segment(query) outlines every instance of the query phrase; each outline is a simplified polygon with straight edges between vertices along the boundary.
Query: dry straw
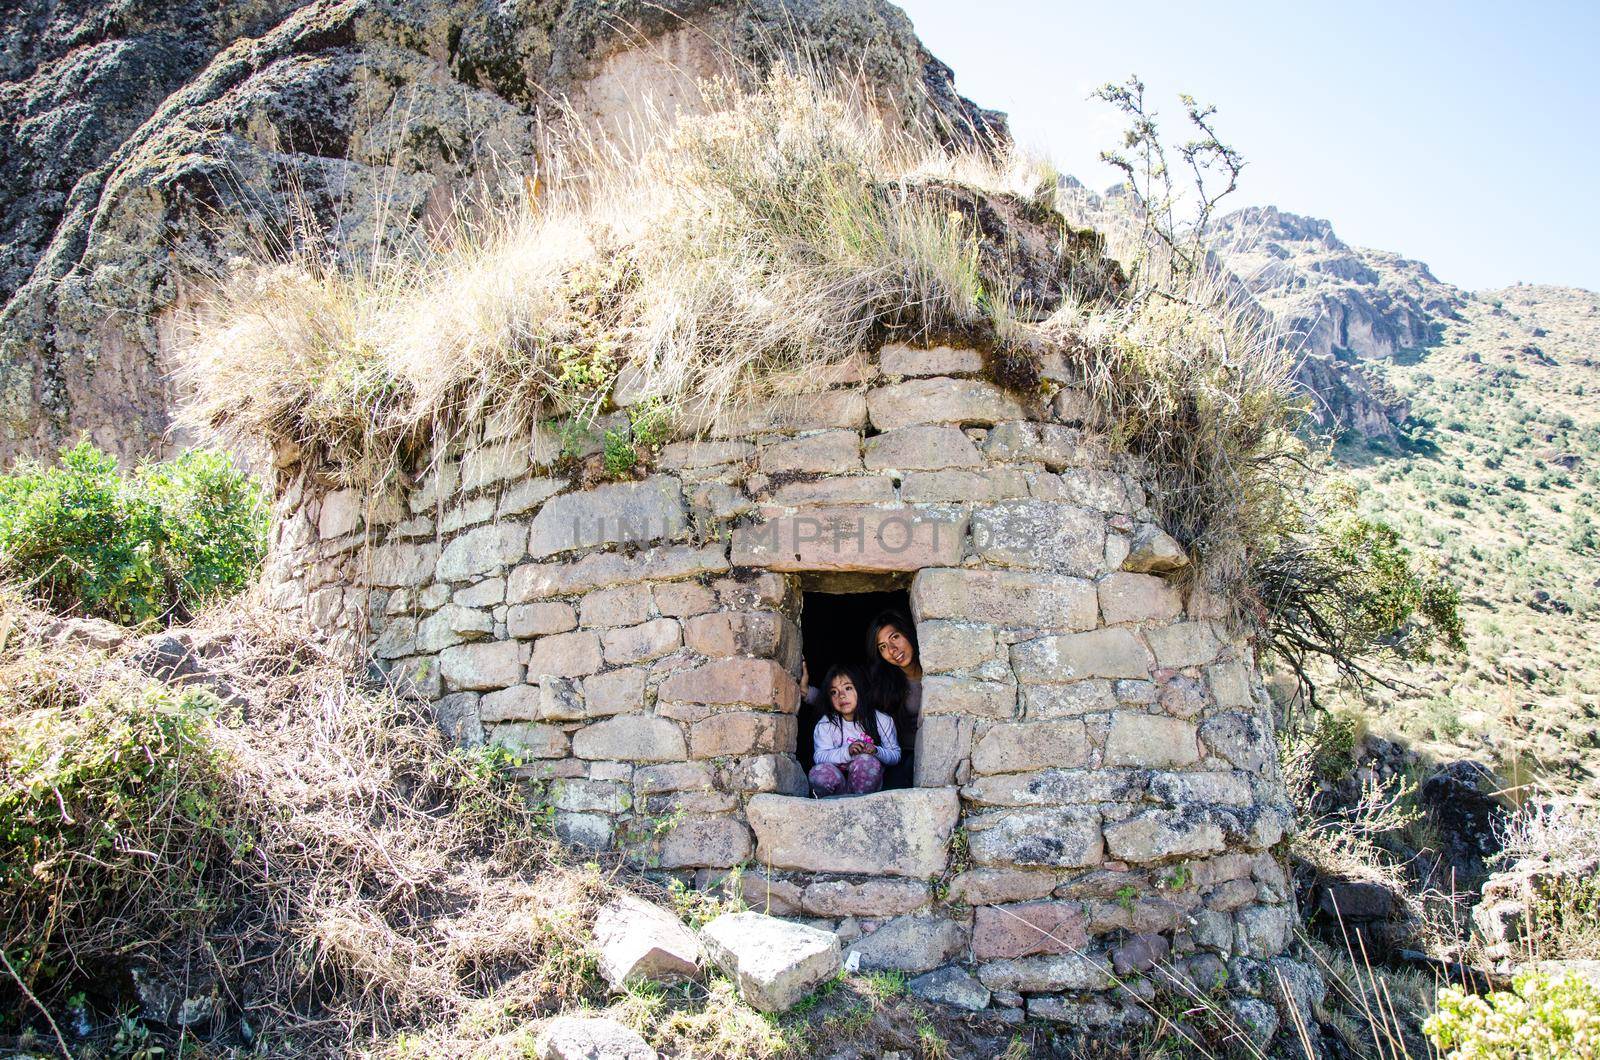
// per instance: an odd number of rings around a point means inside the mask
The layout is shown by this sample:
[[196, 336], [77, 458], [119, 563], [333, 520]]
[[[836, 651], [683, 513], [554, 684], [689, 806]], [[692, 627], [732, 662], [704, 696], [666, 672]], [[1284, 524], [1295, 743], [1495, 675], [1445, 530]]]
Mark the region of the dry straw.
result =
[[548, 127], [546, 156], [506, 205], [461, 204], [451, 225], [399, 239], [399, 249], [354, 262], [332, 253], [321, 239], [301, 239], [289, 255], [239, 273], [215, 292], [179, 356], [188, 424], [244, 446], [266, 438], [298, 447], [344, 479], [368, 486], [404, 468], [440, 427], [503, 411], [526, 422], [548, 416], [592, 415], [605, 407], [622, 366], [629, 365], [634, 396], [712, 411], [732, 397], [760, 390], [768, 377], [842, 359], [863, 347], [877, 328], [970, 328], [986, 318], [976, 235], [961, 215], [915, 189], [924, 181], [958, 172], [998, 188], [1016, 176], [996, 160], [953, 155], [912, 134], [886, 127], [861, 97], [782, 70], [754, 93], [722, 81], [703, 84], [704, 113], [674, 118], [648, 111], [626, 142], [584, 129], [570, 117]]
[[[499, 991], [509, 1022], [572, 1004], [594, 991], [587, 923], [609, 884], [599, 872], [574, 866], [529, 804], [483, 760], [450, 750], [425, 705], [402, 700], [383, 687], [362, 687], [360, 668], [317, 647], [315, 636], [281, 615], [240, 600], [206, 616], [189, 641], [207, 676], [199, 686], [224, 697], [209, 714], [182, 709], [196, 724], [176, 742], [145, 742], [139, 754], [159, 756], [163, 765], [139, 815], [102, 838], [97, 822], [119, 820], [110, 807], [73, 797], [91, 791], [104, 733], [172, 709], [149, 697], [162, 691], [138, 666], [139, 644], [131, 640], [102, 651], [73, 636], [72, 626], [7, 599], [1, 600], [7, 636], [0, 646], [0, 740], [9, 748], [0, 775], [9, 794], [56, 775], [65, 827], [80, 823], [82, 839], [31, 866], [36, 885], [7, 878], [0, 950], [22, 957], [17, 974], [53, 1002], [61, 984], [94, 983], [109, 970], [140, 965], [204, 998], [215, 983], [225, 1022], [272, 1030], [275, 1055], [348, 1055], [407, 1026], [452, 1025]], [[126, 799], [139, 791], [130, 780], [107, 789]], [[75, 763], [62, 775], [56, 761]]]

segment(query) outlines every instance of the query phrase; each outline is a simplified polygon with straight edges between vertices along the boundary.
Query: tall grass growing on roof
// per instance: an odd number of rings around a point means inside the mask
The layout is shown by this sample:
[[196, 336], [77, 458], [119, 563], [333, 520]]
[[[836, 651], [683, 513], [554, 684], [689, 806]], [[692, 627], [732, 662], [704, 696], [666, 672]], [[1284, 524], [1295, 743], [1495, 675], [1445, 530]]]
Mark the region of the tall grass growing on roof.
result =
[[678, 407], [713, 411], [732, 398], [759, 392], [772, 375], [840, 360], [861, 349], [877, 329], [892, 326], [908, 333], [980, 326], [991, 312], [979, 275], [976, 233], [961, 213], [914, 191], [918, 180], [952, 171], [1002, 188], [1023, 172], [1009, 158], [955, 157], [929, 139], [890, 128], [849, 89], [780, 69], [756, 92], [715, 81], [704, 85], [705, 112], [671, 118], [658, 113], [642, 151], [588, 132], [571, 120], [551, 129], [549, 156], [507, 207], [463, 208], [442, 233], [415, 232], [402, 253], [355, 264], [331, 255], [320, 241], [236, 275], [216, 289], [179, 354], [187, 424], [241, 446], [269, 439], [312, 457], [345, 482], [369, 486], [398, 474], [437, 436], [477, 417], [500, 412], [527, 423], [549, 416], [591, 415], [605, 407], [619, 373], [628, 364], [636, 391]]
[[[724, 81], [704, 83], [700, 106], [675, 116], [652, 112], [628, 143], [586, 130], [573, 118], [551, 125], [547, 154], [508, 204], [464, 206], [443, 230], [416, 230], [399, 254], [354, 264], [310, 247], [238, 274], [217, 289], [179, 355], [187, 424], [238, 446], [269, 440], [335, 482], [373, 488], [420, 471], [436, 445], [486, 418], [531, 430], [546, 418], [590, 419], [615, 407], [623, 379], [630, 402], [649, 397], [684, 426], [705, 422], [722, 407], [826, 368], [885, 341], [964, 335], [1019, 362], [1060, 364], [1060, 380], [1085, 390], [1112, 441], [1150, 467], [1157, 518], [1193, 552], [1217, 589], [1245, 589], [1259, 560], [1303, 527], [1304, 448], [1293, 436], [1302, 409], [1290, 381], [1294, 361], [1267, 317], [1234, 289], [1198, 244], [1152, 236], [1150, 196], [1127, 198], [1130, 210], [1084, 218], [1107, 230], [1107, 242], [1074, 226], [1056, 209], [1054, 174], [1012, 153], [950, 150], [933, 137], [890, 126], [852, 86], [780, 68], [755, 90]], [[1050, 303], [1041, 305], [978, 215], [1003, 199], [1009, 220], [1045, 218]], [[1001, 381], [1041, 398], [1037, 373], [1005, 371]]]

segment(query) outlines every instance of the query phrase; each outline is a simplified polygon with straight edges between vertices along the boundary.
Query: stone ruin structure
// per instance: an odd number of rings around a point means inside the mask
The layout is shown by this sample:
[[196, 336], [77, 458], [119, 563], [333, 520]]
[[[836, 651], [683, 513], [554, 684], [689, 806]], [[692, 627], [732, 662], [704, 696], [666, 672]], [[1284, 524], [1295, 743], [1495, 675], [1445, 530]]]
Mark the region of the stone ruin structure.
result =
[[[1218, 602], [1177, 579], [1186, 555], [1152, 520], [1145, 476], [1099, 441], [1085, 394], [1066, 385], [1047, 403], [997, 386], [975, 349], [890, 347], [812, 379], [810, 391], [732, 409], [663, 447], [641, 479], [593, 482], [543, 429], [506, 433], [489, 420], [436, 454], [430, 471], [407, 493], [377, 497], [326, 488], [295, 466], [282, 470], [268, 580], [275, 602], [364, 645], [382, 668], [429, 701], [456, 740], [505, 744], [547, 788], [558, 832], [571, 845], [619, 851], [638, 866], [711, 887], [734, 880], [751, 907], [833, 928], [865, 970], [891, 967], [921, 976], [918, 992], [957, 1004], [1108, 1028], [1145, 1020], [1155, 976], [1173, 974], [1206, 991], [1226, 982], [1234, 1012], [1271, 1037], [1284, 980], [1304, 994], [1307, 974], [1287, 958], [1294, 903], [1279, 846], [1290, 819], [1277, 769], [1271, 710], [1245, 640], [1227, 627]], [[906, 591], [926, 674], [912, 786], [856, 798], [811, 800], [796, 752], [799, 665], [811, 598], [863, 592]]]

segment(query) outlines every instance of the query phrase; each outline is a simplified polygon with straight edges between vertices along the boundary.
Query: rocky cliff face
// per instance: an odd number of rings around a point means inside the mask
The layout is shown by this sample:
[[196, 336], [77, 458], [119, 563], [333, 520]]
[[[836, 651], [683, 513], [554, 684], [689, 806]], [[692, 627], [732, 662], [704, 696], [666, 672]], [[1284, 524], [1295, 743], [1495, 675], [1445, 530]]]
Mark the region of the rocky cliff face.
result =
[[1434, 278], [1426, 265], [1392, 253], [1351, 247], [1339, 240], [1328, 221], [1286, 213], [1274, 207], [1250, 207], [1222, 217], [1216, 225], [1217, 248], [1230, 269], [1239, 276], [1259, 303], [1280, 318], [1304, 359], [1297, 378], [1314, 397], [1314, 413], [1323, 425], [1353, 430], [1367, 437], [1392, 438], [1407, 413], [1406, 405], [1378, 374], [1362, 370], [1359, 361], [1391, 359], [1401, 352], [1428, 344], [1437, 334], [1442, 320], [1454, 318], [1464, 298], [1460, 292]]
[[133, 456], [163, 449], [171, 397], [163, 354], [198, 281], [222, 271], [230, 258], [283, 241], [285, 219], [310, 217], [340, 246], [357, 247], [442, 209], [471, 181], [522, 168], [538, 155], [538, 114], [555, 99], [566, 99], [591, 123], [619, 121], [647, 95], [670, 104], [685, 99], [695, 77], [722, 71], [757, 73], [779, 55], [796, 51], [861, 72], [887, 110], [956, 138], [1004, 136], [1003, 116], [980, 110], [954, 92], [952, 74], [920, 45], [905, 14], [882, 0], [532, 0], [514, 5], [487, 0], [191, 0], [185, 3], [26, 0], [0, 15], [0, 417], [0, 459], [47, 451], [84, 431], [112, 450]]
[[[1426, 344], [1436, 333], [1441, 320], [1453, 318], [1465, 296], [1433, 278], [1426, 265], [1388, 253], [1348, 247], [1335, 236], [1329, 222], [1282, 212], [1275, 207], [1252, 207], [1222, 217], [1212, 228], [1214, 262], [1231, 275], [1230, 296], [1239, 304], [1252, 303], [1277, 321], [1301, 358], [1294, 377], [1309, 399], [1313, 418], [1323, 428], [1353, 431], [1366, 438], [1395, 439], [1410, 410], [1381, 370], [1364, 363], [1387, 360], [1402, 350]], [[1070, 176], [1062, 178], [1057, 195], [1058, 207], [1080, 223], [1105, 229], [1125, 207], [1119, 204], [1120, 185], [1099, 196]]]
[[1389, 252], [1352, 248], [1337, 238], [1329, 222], [1284, 212], [1275, 207], [1250, 207], [1225, 216], [1216, 225], [1217, 248], [1258, 300], [1288, 324], [1308, 355], [1383, 360], [1432, 340], [1441, 319], [1453, 317], [1463, 298], [1458, 290], [1435, 279], [1425, 264]]

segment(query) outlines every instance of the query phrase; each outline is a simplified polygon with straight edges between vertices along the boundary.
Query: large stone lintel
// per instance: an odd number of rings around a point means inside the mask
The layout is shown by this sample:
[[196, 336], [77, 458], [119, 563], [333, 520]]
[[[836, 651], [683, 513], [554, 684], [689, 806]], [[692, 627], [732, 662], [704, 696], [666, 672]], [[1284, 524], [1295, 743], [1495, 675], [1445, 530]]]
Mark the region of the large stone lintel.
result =
[[732, 562], [735, 566], [758, 567], [781, 571], [914, 571], [922, 568], [958, 566], [961, 561], [967, 529], [967, 515], [956, 510], [921, 508], [851, 508], [818, 509], [794, 515], [778, 515], [755, 525], [735, 529], [732, 540]]
[[857, 797], [821, 800], [766, 794], [754, 796], [748, 804], [748, 819], [758, 841], [757, 861], [767, 867], [819, 872], [893, 875], [922, 878], [938, 875], [947, 867], [948, 843], [960, 813], [959, 797], [954, 787], [891, 790]]

